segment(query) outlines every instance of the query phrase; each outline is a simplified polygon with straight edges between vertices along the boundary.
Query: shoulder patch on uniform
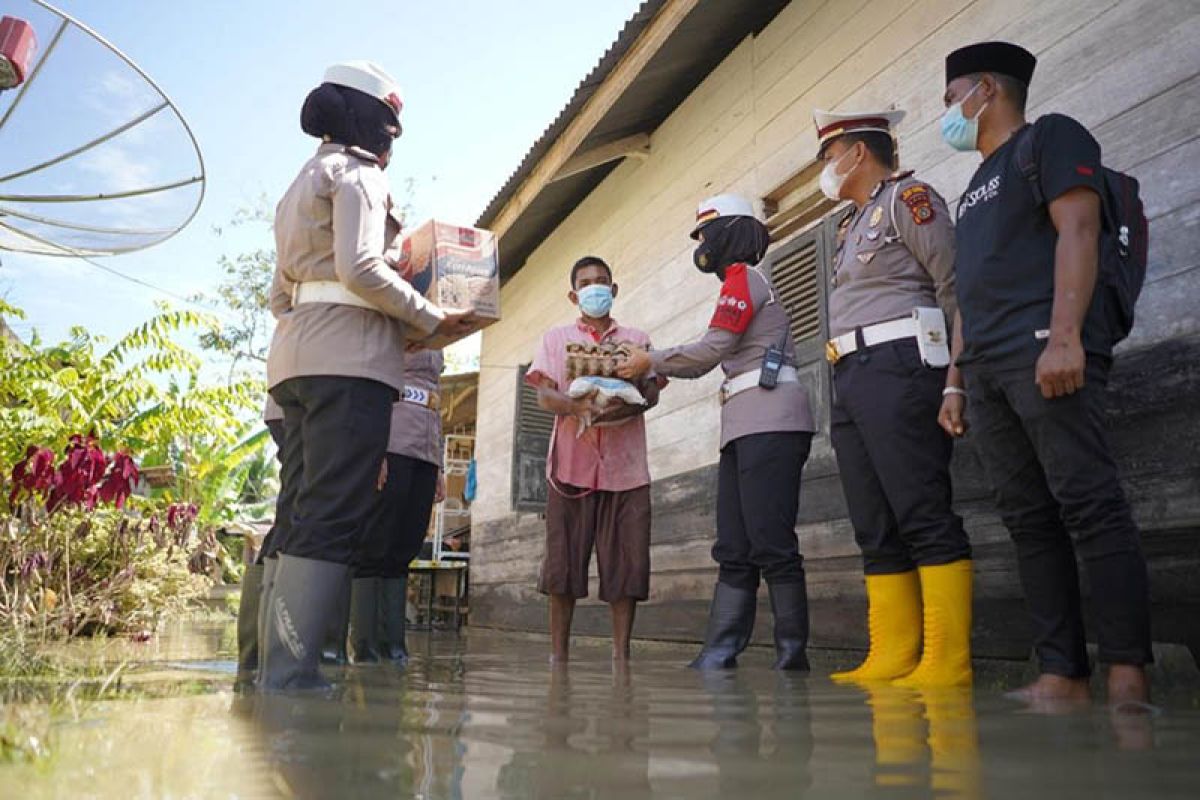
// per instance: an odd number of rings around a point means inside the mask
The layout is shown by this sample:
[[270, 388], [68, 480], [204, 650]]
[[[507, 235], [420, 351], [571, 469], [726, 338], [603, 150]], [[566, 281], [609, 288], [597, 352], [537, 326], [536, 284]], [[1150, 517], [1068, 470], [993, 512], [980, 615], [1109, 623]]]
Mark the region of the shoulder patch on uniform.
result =
[[736, 265], [728, 269], [709, 327], [720, 328], [738, 334], [744, 333], [753, 318], [754, 310], [751, 297], [746, 266]]
[[916, 184], [900, 190], [900, 199], [907, 206], [915, 224], [924, 225], [934, 220], [936, 215], [928, 187], [923, 184]]

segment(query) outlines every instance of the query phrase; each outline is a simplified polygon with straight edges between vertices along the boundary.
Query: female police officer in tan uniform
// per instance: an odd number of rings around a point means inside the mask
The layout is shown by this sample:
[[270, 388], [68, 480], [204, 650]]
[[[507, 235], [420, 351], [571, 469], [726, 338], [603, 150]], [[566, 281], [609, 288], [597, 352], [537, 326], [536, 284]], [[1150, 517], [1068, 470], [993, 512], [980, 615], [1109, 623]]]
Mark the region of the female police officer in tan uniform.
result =
[[444, 361], [441, 351], [422, 350], [408, 355], [405, 365], [405, 386], [400, 400], [393, 405], [386, 457], [380, 476], [380, 490], [366, 525], [365, 537], [354, 567], [354, 578], [349, 614], [350, 653], [357, 664], [387, 659], [399, 665], [407, 662], [405, 613], [409, 564], [418, 555], [425, 540], [433, 507], [445, 492], [441, 474], [443, 450], [442, 430], [438, 388]]
[[[700, 242], [693, 259], [700, 271], [715, 274], [723, 282], [716, 309], [705, 336], [692, 343], [655, 352], [635, 351], [619, 375], [634, 379], [650, 370], [663, 377], [699, 378], [720, 364], [727, 377], [721, 392], [721, 453], [718, 478], [717, 539], [712, 553], [720, 568], [704, 648], [691, 665], [702, 670], [733, 667], [752, 636], [760, 577], [767, 581], [775, 621], [776, 669], [807, 670], [808, 616], [805, 577], [795, 531], [802, 468], [809, 452], [814, 426], [806, 390], [799, 381], [788, 313], [777, 299], [770, 279], [756, 266], [763, 257], [769, 241], [766, 227], [755, 217], [748, 200], [722, 194], [700, 204], [692, 236]], [[769, 350], [777, 357], [771, 366], [764, 359]]]
[[460, 334], [471, 324], [469, 312], [446, 312], [429, 303], [384, 262], [385, 232], [390, 200], [385, 173], [393, 139], [400, 135], [400, 91], [394, 80], [375, 64], [353, 61], [327, 69], [324, 83], [307, 96], [300, 118], [304, 131], [324, 140], [279, 202], [275, 224], [277, 264], [272, 290], [272, 311], [287, 322], [278, 326], [268, 355], [268, 384], [272, 398], [283, 408], [285, 437], [282, 458], [285, 466], [300, 464], [291, 522], [274, 558], [266, 560], [261, 614], [259, 688], [272, 691], [323, 687], [317, 666], [321, 641], [372, 503], [393, 403], [403, 386], [404, 339], [409, 328], [415, 339], [434, 333]]

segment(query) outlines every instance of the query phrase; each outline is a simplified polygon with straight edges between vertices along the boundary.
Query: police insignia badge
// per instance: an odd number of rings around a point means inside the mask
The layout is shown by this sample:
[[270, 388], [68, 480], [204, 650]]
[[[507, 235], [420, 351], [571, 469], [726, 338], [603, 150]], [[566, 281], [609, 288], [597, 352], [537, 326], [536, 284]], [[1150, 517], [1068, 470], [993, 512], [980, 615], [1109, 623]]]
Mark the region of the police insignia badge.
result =
[[915, 224], [922, 225], [932, 221], [935, 217], [935, 212], [928, 188], [923, 185], [914, 185], [903, 190], [900, 194], [900, 198], [909, 210]]
[[863, 265], [869, 264], [875, 255], [874, 251], [870, 252], [856, 253], [856, 257]]
[[873, 228], [878, 226], [883, 217], [883, 208], [878, 206], [873, 211], [869, 219], [869, 226]]

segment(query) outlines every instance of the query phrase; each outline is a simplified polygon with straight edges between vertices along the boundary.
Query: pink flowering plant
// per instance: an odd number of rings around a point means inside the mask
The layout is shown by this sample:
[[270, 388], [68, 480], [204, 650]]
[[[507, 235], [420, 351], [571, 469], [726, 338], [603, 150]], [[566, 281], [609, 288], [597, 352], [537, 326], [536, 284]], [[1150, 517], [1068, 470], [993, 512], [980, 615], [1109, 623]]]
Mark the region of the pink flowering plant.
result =
[[[263, 392], [260, 381], [239, 379], [213, 386], [200, 381], [200, 360], [176, 338], [212, 329], [213, 321], [201, 314], [165, 309], [111, 344], [80, 326], [64, 341], [47, 346], [35, 334], [29, 342], [0, 334], [0, 504], [0, 646], [92, 632], [150, 634], [163, 616], [183, 609], [221, 575], [228, 559], [214, 536], [218, 526], [242, 513], [239, 505], [247, 496], [244, 478], [263, 461], [262, 427], [256, 416]], [[20, 317], [20, 311], [0, 301], [0, 317]]]

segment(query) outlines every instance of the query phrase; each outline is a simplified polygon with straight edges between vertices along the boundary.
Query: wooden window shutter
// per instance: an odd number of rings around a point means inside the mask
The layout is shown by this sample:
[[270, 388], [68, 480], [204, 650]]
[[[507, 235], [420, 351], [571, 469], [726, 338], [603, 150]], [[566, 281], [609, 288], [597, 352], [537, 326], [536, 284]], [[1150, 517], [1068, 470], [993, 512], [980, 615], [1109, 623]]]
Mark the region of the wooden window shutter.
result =
[[826, 272], [822, 262], [825, 246], [822, 226], [818, 226], [791, 240], [772, 256], [771, 267], [772, 279], [781, 302], [790, 315], [792, 332], [802, 364], [807, 359], [803, 357], [815, 342], [823, 346], [824, 336], [824, 276]]
[[513, 451], [511, 502], [514, 511], [543, 513], [547, 499], [546, 466], [550, 440], [554, 424], [555, 415], [540, 408], [537, 399], [537, 390], [527, 384], [524, 380], [530, 365], [521, 365], [517, 372], [517, 385]]

